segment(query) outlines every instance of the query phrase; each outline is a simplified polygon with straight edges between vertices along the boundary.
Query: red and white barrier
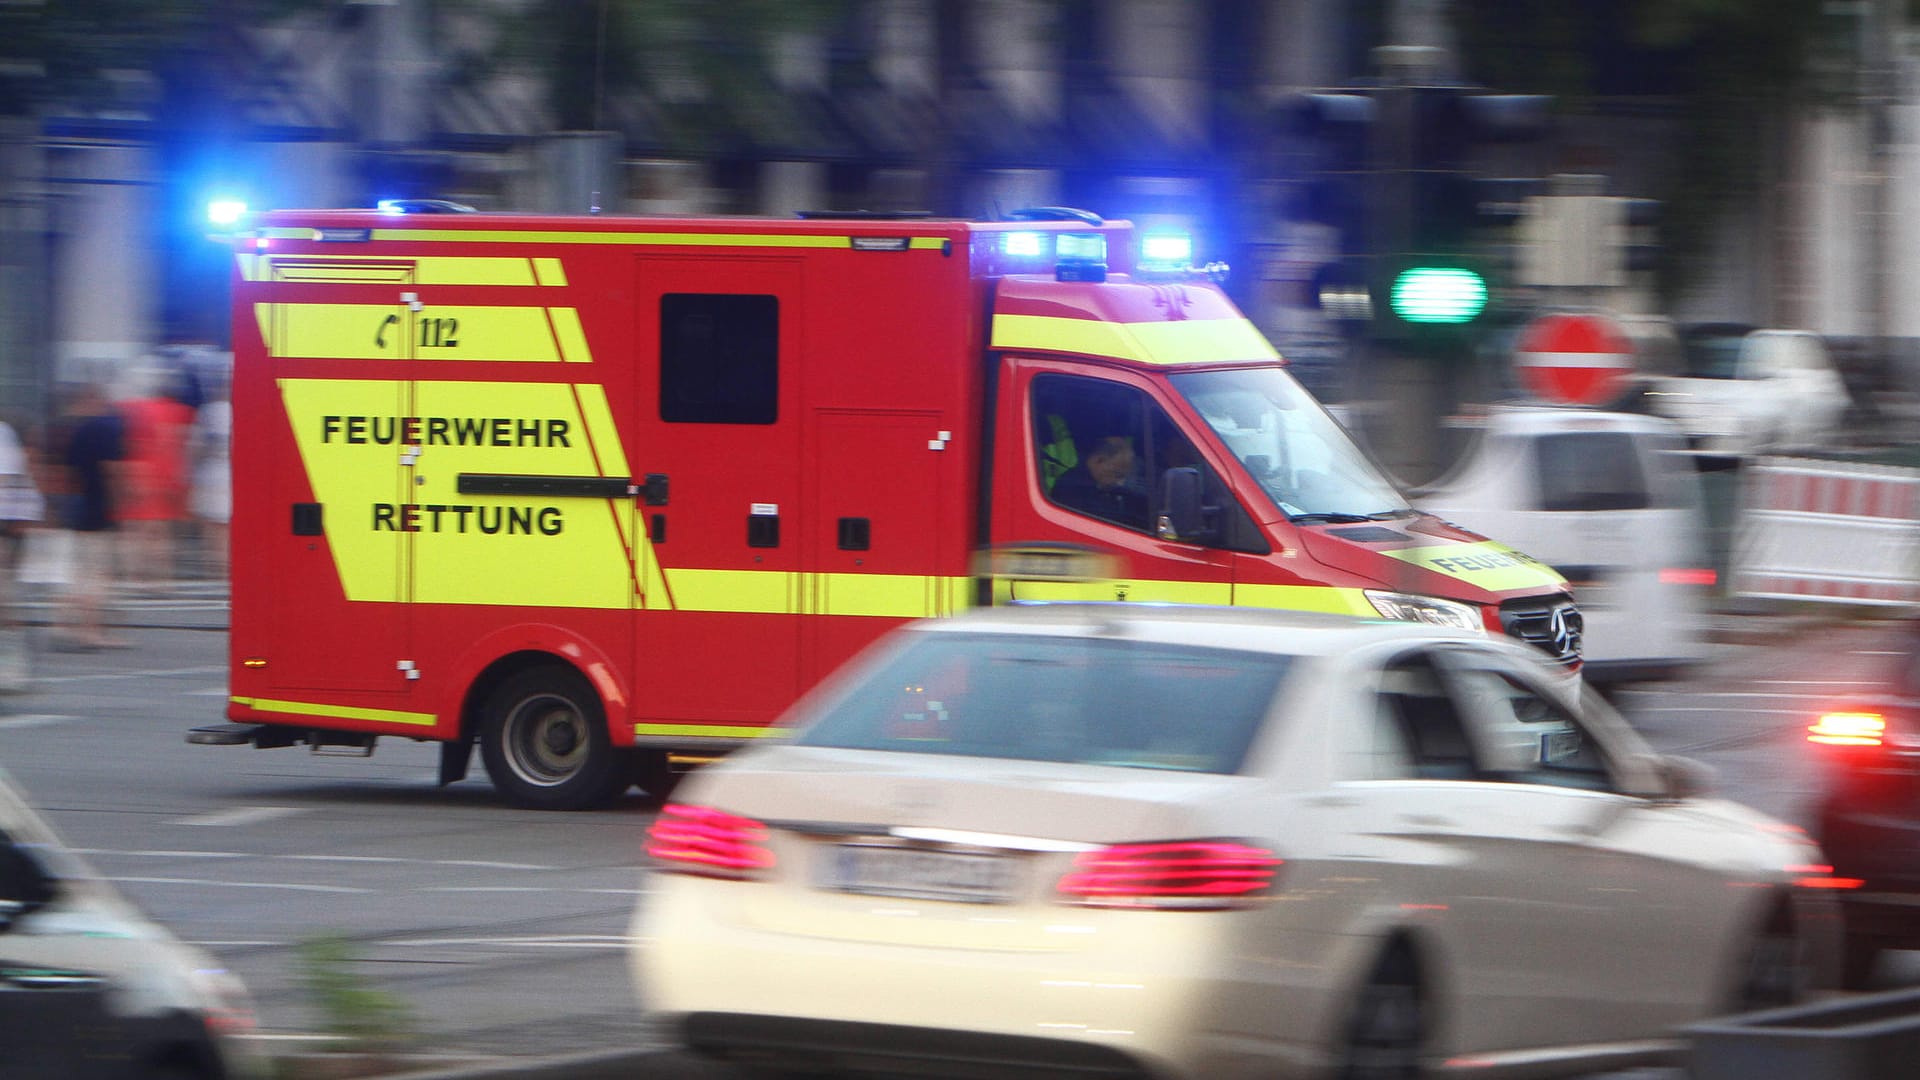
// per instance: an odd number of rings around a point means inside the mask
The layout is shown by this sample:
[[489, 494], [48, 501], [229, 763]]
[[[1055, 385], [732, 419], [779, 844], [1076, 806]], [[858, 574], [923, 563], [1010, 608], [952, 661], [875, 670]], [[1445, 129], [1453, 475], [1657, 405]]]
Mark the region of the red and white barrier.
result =
[[1886, 605], [1920, 604], [1920, 469], [1783, 458], [1763, 458], [1748, 463], [1730, 573], [1732, 591], [1741, 596]]

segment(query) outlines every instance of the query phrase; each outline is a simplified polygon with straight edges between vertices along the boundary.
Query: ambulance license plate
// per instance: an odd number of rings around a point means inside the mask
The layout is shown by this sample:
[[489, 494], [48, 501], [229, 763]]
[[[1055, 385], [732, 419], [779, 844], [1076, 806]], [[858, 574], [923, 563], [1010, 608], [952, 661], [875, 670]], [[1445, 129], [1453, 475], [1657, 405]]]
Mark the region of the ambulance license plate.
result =
[[847, 844], [835, 846], [824, 863], [823, 885], [838, 891], [870, 895], [974, 903], [1008, 903], [1012, 898], [1015, 873], [1014, 861], [1002, 855], [883, 845]]

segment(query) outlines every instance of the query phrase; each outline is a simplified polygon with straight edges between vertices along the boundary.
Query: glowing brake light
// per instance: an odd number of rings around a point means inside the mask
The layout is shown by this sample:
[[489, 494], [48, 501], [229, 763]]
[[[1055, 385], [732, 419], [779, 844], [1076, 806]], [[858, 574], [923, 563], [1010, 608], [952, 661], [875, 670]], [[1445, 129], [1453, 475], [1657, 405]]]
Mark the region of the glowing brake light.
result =
[[1717, 572], [1710, 568], [1699, 569], [1677, 568], [1664, 568], [1659, 571], [1658, 580], [1662, 585], [1674, 585], [1711, 587], [1717, 585]]
[[669, 802], [649, 829], [646, 853], [672, 870], [746, 877], [752, 872], [773, 867], [776, 858], [766, 843], [770, 830], [761, 822], [714, 808]]
[[1795, 886], [1805, 888], [1838, 889], [1842, 890], [1861, 888], [1865, 883], [1863, 879], [1833, 876], [1833, 866], [1821, 864], [1786, 866], [1787, 871], [1797, 875], [1794, 881]]
[[1886, 722], [1880, 714], [1867, 712], [1836, 712], [1823, 715], [1808, 728], [1807, 741], [1821, 744], [1845, 746], [1879, 746], [1883, 744]]
[[1210, 840], [1116, 845], [1080, 854], [1058, 884], [1058, 892], [1072, 903], [1094, 906], [1159, 908], [1225, 908], [1269, 890], [1283, 861], [1266, 849], [1230, 841]]

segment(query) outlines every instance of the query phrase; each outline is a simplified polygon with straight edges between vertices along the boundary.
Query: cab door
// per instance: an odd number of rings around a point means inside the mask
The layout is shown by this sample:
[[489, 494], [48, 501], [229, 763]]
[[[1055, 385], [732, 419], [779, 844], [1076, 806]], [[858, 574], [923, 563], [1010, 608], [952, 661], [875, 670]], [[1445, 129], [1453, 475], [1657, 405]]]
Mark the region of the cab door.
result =
[[[1245, 516], [1220, 480], [1217, 467], [1198, 449], [1149, 381], [1128, 372], [1035, 358], [1011, 357], [1002, 360], [992, 497], [992, 544], [1036, 573], [1016, 572], [996, 582], [996, 600], [1105, 600], [1231, 604], [1233, 557], [1222, 541]], [[1197, 469], [1210, 517], [1206, 534], [1183, 538], [1166, 519], [1165, 480], [1169, 469]], [[1078, 549], [1112, 556], [1095, 572], [1046, 573], [1043, 555]], [[1112, 482], [1115, 456], [1125, 459], [1124, 475]]]
[[[790, 258], [645, 256], [638, 260], [634, 319], [637, 327], [631, 468], [642, 484], [641, 527], [658, 570], [658, 582], [647, 587], [636, 642], [635, 707], [642, 735], [691, 732], [647, 731], [648, 723], [764, 723], [798, 694], [802, 599], [803, 482], [800, 458], [804, 312], [801, 262]], [[637, 579], [647, 583], [654, 568], [638, 567]]]

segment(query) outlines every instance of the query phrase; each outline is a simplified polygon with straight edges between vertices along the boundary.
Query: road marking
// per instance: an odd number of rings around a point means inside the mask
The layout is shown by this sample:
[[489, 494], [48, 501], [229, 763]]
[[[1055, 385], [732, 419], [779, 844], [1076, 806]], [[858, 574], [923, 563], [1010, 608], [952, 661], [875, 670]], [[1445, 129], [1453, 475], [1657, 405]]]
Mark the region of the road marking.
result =
[[153, 850], [131, 851], [111, 849], [100, 849], [82, 848], [73, 850], [80, 854], [92, 856], [113, 856], [117, 855], [174, 858], [227, 859], [250, 857], [244, 853], [236, 852], [173, 850]]
[[0, 728], [21, 728], [40, 727], [78, 719], [74, 716], [54, 714], [25, 714], [0, 719]]
[[389, 946], [406, 947], [490, 946], [545, 948], [624, 948], [632, 943], [628, 935], [602, 935], [547, 935], [516, 937], [485, 937], [408, 939], [380, 942], [376, 944]]
[[176, 820], [171, 824], [199, 826], [229, 826], [251, 824], [304, 812], [302, 808], [267, 806], [245, 806], [210, 812]]
[[369, 894], [375, 890], [364, 888], [341, 886], [272, 882], [249, 882], [194, 878], [147, 877], [115, 877], [116, 883], [169, 884], [264, 889], [277, 889], [312, 892], [351, 894]]
[[[259, 853], [228, 851], [180, 850], [140, 850], [83, 848], [74, 850], [81, 854], [94, 857], [132, 857], [271, 860], [312, 862], [381, 864], [402, 864], [444, 867], [498, 869], [542, 873], [556, 872], [559, 868], [547, 865], [463, 860], [424, 860], [399, 857], [322, 854]], [[215, 812], [204, 817], [257, 811], [299, 812], [291, 808], [257, 807], [243, 807], [233, 810]], [[183, 819], [184, 823], [211, 824], [232, 824], [224, 821], [197, 821], [193, 819]]]

